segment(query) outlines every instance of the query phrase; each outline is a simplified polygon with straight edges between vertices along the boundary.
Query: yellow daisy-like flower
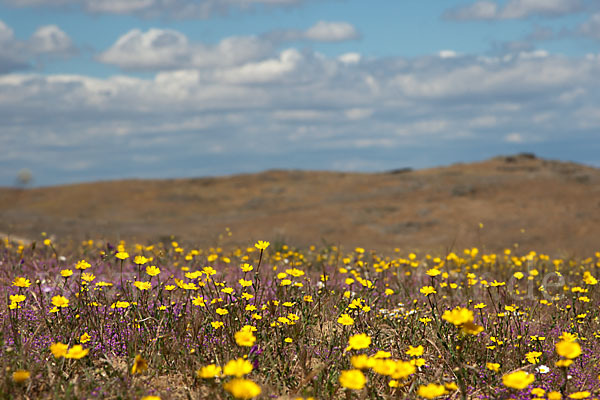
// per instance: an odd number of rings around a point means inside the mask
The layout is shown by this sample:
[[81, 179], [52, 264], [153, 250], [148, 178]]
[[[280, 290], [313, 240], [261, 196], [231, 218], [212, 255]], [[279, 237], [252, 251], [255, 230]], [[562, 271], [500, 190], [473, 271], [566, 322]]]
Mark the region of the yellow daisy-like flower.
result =
[[91, 264], [84, 260], [81, 260], [77, 262], [75, 267], [77, 268], [75, 269], [84, 270], [90, 268], [91, 268]]
[[354, 349], [356, 350], [368, 348], [370, 346], [371, 342], [371, 338], [367, 335], [365, 333], [361, 333], [351, 336], [349, 339], [349, 344], [347, 348], [347, 350]]
[[146, 290], [150, 290], [152, 287], [151, 283], [146, 281], [137, 281], [132, 284], [141, 291]]
[[18, 303], [22, 302], [27, 298], [25, 297], [27, 296], [18, 294], [16, 295], [10, 295], [9, 297], [12, 303]]
[[26, 370], [17, 370], [13, 372], [12, 377], [13, 382], [18, 383], [16, 384], [21, 384], [25, 382], [30, 379], [30, 372]]
[[260, 250], [264, 250], [269, 247], [270, 243], [271, 242], [259, 240], [254, 246], [258, 249]]
[[134, 360], [134, 362], [132, 366], [131, 373], [132, 375], [139, 374], [140, 374], [148, 369], [148, 364], [146, 360], [139, 354], [137, 354]]
[[252, 281], [250, 280], [241, 279], [240, 278], [239, 283], [242, 287], [247, 287], [252, 286]]
[[127, 252], [123, 251], [119, 251], [119, 252], [115, 254], [115, 257], [121, 260], [125, 260], [125, 259], [129, 258], [129, 254]]
[[87, 333], [83, 333], [85, 334], [81, 335], [79, 341], [84, 344], [90, 341], [91, 340], [91, 336]]
[[65, 278], [67, 278], [73, 275], [73, 271], [70, 269], [64, 269], [60, 271], [61, 276]]
[[396, 362], [396, 368], [392, 376], [393, 379], [405, 379], [416, 372], [416, 367], [412, 363], [407, 361], [400, 360]]
[[83, 273], [81, 277], [82, 280], [86, 282], [91, 282], [97, 277], [91, 273]]
[[230, 312], [226, 309], [220, 308], [217, 308], [215, 311], [217, 314], [222, 316], [225, 315], [226, 315]]
[[146, 264], [149, 260], [149, 259], [144, 256], [138, 255], [139, 256], [135, 256], [134, 261], [135, 264], [140, 265]]
[[157, 276], [161, 272], [159, 268], [155, 266], [147, 266], [146, 269], [146, 274], [152, 277]]
[[228, 392], [234, 397], [240, 399], [251, 399], [261, 394], [261, 389], [259, 385], [248, 379], [243, 379], [237, 378], [223, 384], [223, 388]]
[[581, 353], [581, 346], [576, 342], [572, 342], [562, 341], [555, 344], [557, 354], [565, 358], [569, 359], [573, 359], [578, 357]]
[[66, 307], [69, 305], [69, 301], [66, 297], [60, 295], [52, 297], [52, 304], [56, 307]]
[[12, 284], [13, 286], [17, 287], [28, 288], [31, 284], [29, 280], [24, 277], [16, 277]]
[[500, 364], [498, 363], [493, 363], [489, 362], [486, 364], [486, 368], [491, 371], [496, 372], [498, 372], [500, 368]]
[[427, 385], [420, 385], [419, 390], [418, 388], [417, 394], [421, 397], [428, 399], [433, 399], [440, 396], [444, 395], [446, 391], [445, 386], [433, 383], [431, 383]]
[[420, 293], [425, 294], [423, 295], [427, 296], [431, 294], [435, 294], [437, 293], [434, 287], [432, 286], [425, 286], [421, 288], [420, 289]]
[[502, 380], [503, 384], [508, 387], [519, 390], [525, 389], [527, 387], [535, 380], [535, 375], [531, 374], [524, 371], [518, 371], [503, 375]]
[[474, 317], [472, 311], [465, 308], [458, 307], [452, 310], [447, 310], [443, 313], [442, 318], [447, 321], [455, 325], [455, 326], [459, 326], [469, 322], [473, 322]]
[[210, 379], [221, 376], [222, 371], [221, 367], [215, 365], [215, 364], [212, 364], [205, 366], [197, 370], [196, 374], [198, 378], [206, 379]]
[[591, 395], [592, 394], [588, 391], [579, 391], [581, 392], [576, 392], [569, 395], [567, 396], [571, 399], [585, 399], [590, 397]]
[[224, 366], [223, 371], [224, 375], [233, 376], [240, 378], [245, 375], [251, 372], [253, 368], [252, 364], [247, 360], [242, 358], [239, 358], [235, 360], [231, 360]]
[[341, 324], [346, 326], [353, 325], [354, 323], [354, 319], [347, 314], [343, 313], [337, 320], [337, 322]]
[[89, 353], [89, 349], [85, 349], [80, 345], [76, 345], [74, 346], [68, 350], [64, 357], [70, 359], [80, 359], [87, 355]]
[[341, 386], [345, 388], [354, 390], [358, 390], [362, 389], [365, 385], [367, 381], [366, 377], [364, 375], [361, 371], [357, 369], [347, 370], [342, 371], [339, 378], [339, 382]]
[[412, 357], [419, 357], [424, 354], [424, 349], [422, 345], [420, 345], [416, 347], [409, 345], [409, 347], [407, 351], [406, 350], [406, 354]]
[[253, 266], [247, 263], [245, 263], [240, 267], [243, 272], [249, 272], [253, 270]]
[[239, 331], [235, 333], [235, 337], [236, 343], [240, 346], [249, 347], [253, 346], [256, 341], [256, 338], [251, 331]]
[[57, 358], [64, 357], [67, 353], [68, 345], [60, 342], [56, 343], [55, 343], [50, 346], [50, 349], [54, 357]]

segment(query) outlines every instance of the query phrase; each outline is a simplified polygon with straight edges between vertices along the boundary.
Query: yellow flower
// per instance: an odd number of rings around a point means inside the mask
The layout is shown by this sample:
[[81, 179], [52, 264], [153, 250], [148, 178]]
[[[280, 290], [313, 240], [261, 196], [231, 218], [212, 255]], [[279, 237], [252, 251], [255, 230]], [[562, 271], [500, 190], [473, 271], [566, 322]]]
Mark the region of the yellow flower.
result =
[[151, 289], [152, 287], [151, 283], [146, 281], [136, 281], [132, 284], [141, 291]]
[[149, 276], [153, 277], [157, 275], [161, 272], [159, 268], [155, 266], [147, 266], [146, 268], [146, 272]]
[[250, 280], [241, 279], [240, 278], [239, 283], [242, 287], [247, 287], [252, 286], [252, 281]]
[[50, 346], [50, 349], [55, 358], [57, 358], [64, 357], [67, 353], [68, 345], [60, 342], [56, 343], [55, 343]]
[[568, 332], [563, 332], [559, 337], [560, 340], [566, 342], [571, 342], [577, 340], [578, 336], [577, 334], [573, 334]]
[[340, 373], [339, 381], [342, 387], [355, 390], [360, 390], [365, 386], [366, 382], [366, 378], [362, 372], [356, 368], [352, 370], [345, 370]]
[[520, 280], [521, 279], [525, 276], [524, 275], [522, 272], [518, 271], [513, 274], [513, 275], [516, 279]]
[[149, 260], [144, 256], [137, 255], [139, 256], [135, 256], [134, 261], [135, 264], [140, 265], [146, 264]]
[[581, 346], [576, 342], [572, 342], [562, 341], [555, 344], [557, 354], [568, 359], [573, 359], [578, 357], [581, 353]]
[[247, 263], [245, 263], [240, 267], [243, 272], [249, 272], [253, 270], [253, 266]]
[[350, 337], [349, 340], [349, 344], [346, 350], [353, 349], [357, 350], [361, 349], [365, 349], [369, 347], [371, 343], [371, 338], [367, 335], [364, 333], [360, 333], [362, 334], [357, 334]]
[[421, 288], [420, 289], [420, 293], [425, 294], [423, 295], [427, 296], [431, 294], [435, 294], [437, 293], [434, 287], [432, 286], [425, 286]]
[[542, 352], [532, 351], [533, 352], [528, 352], [525, 356], [527, 361], [532, 364], [537, 364], [539, 361], [539, 357], [543, 356], [542, 355]]
[[370, 367], [373, 365], [374, 359], [369, 358], [366, 354], [359, 354], [361, 355], [352, 356], [351, 359], [351, 363], [354, 368], [359, 369], [365, 369]]
[[337, 322], [341, 324], [346, 326], [355, 324], [354, 323], [354, 319], [352, 318], [347, 314], [344, 313], [338, 318]]
[[257, 396], [261, 394], [261, 389], [259, 385], [250, 380], [237, 378], [227, 382], [223, 385], [224, 389], [236, 398], [241, 399], [250, 399]]
[[266, 241], [259, 240], [254, 246], [261, 251], [266, 249], [270, 244], [270, 242]]
[[123, 251], [118, 251], [120, 252], [116, 253], [115, 257], [121, 260], [125, 260], [125, 259], [129, 258], [129, 254], [127, 252]]
[[240, 378], [245, 375], [251, 372], [253, 368], [252, 364], [248, 360], [241, 358], [235, 360], [231, 360], [227, 363], [223, 369], [223, 373], [226, 375], [232, 375]]
[[491, 371], [496, 372], [498, 372], [500, 368], [500, 364], [498, 363], [492, 363], [488, 362], [486, 365], [486, 368]]
[[64, 269], [60, 271], [61, 276], [65, 278], [67, 278], [73, 275], [73, 271], [69, 269]]
[[11, 301], [11, 302], [16, 303], [22, 302], [27, 298], [25, 297], [27, 296], [18, 294], [16, 295], [10, 295], [9, 297]]
[[555, 362], [555, 365], [560, 368], [568, 368], [573, 362], [573, 360], [569, 359], [562, 359]]
[[459, 326], [464, 324], [468, 322], [473, 322], [473, 312], [465, 308], [458, 307], [452, 310], [447, 310], [443, 313], [442, 318], [447, 321], [455, 325], [455, 326]]
[[75, 345], [71, 348], [70, 348], [64, 357], [66, 358], [73, 359], [80, 359], [87, 355], [89, 353], [89, 349], [85, 349], [80, 345]]
[[256, 341], [256, 338], [251, 331], [240, 331], [235, 333], [235, 337], [236, 343], [240, 346], [249, 347], [253, 346]]
[[133, 367], [132, 365], [131, 373], [132, 375], [139, 374], [140, 374], [148, 369], [148, 364], [146, 360], [139, 354], [137, 354], [134, 360]]
[[91, 282], [97, 277], [91, 273], [83, 273], [81, 277], [82, 280], [86, 282]]
[[16, 277], [12, 284], [13, 286], [17, 287], [28, 288], [31, 284], [29, 280], [23, 277]]
[[437, 397], [442, 396], [446, 391], [444, 386], [433, 383], [426, 385], [421, 385], [418, 390], [417, 394], [422, 397], [429, 399], [433, 399]]
[[111, 308], [128, 308], [130, 305], [130, 303], [125, 301], [118, 301], [115, 303], [111, 304]]
[[550, 400], [561, 400], [562, 398], [562, 397], [561, 393], [556, 391], [552, 391], [547, 394], [547, 399]]
[[162, 399], [158, 396], [154, 396], [148, 395], [150, 396], [144, 396], [144, 397], [140, 399], [143, 400], [160, 400]]
[[67, 307], [69, 303], [69, 301], [66, 297], [60, 295], [52, 297], [52, 304], [56, 307]]
[[503, 375], [502, 380], [504, 385], [510, 388], [521, 390], [527, 387], [535, 380], [535, 376], [524, 371], [518, 371]]
[[91, 336], [87, 333], [84, 333], [80, 338], [80, 343], [86, 343], [90, 341], [91, 340]]
[[215, 329], [218, 329], [223, 327], [224, 325], [224, 323], [220, 321], [213, 321], [215, 322], [211, 322], [211, 326]]
[[221, 376], [222, 371], [221, 367], [214, 365], [216, 364], [211, 364], [206, 366], [205, 366], [198, 370], [197, 370], [196, 374], [198, 378], [206, 379], [210, 379]]
[[412, 363], [405, 361], [400, 360], [396, 362], [396, 367], [394, 373], [392, 374], [392, 378], [395, 379], [404, 379], [413, 374], [416, 372], [416, 368]]
[[25, 382], [30, 379], [30, 372], [25, 370], [17, 370], [13, 372], [12, 377], [13, 382], [20, 384]]
[[580, 392], [576, 392], [569, 395], [568, 396], [569, 398], [574, 399], [583, 399], [587, 398], [591, 396], [591, 393], [588, 391], [582, 391]]
[[76, 269], [84, 270], [90, 268], [91, 266], [88, 262], [84, 260], [80, 260], [80, 261], [76, 263]]
[[230, 312], [226, 309], [220, 308], [218, 308], [214, 311], [218, 314], [224, 316], [222, 315], [226, 315]]
[[420, 345], [416, 347], [409, 345], [409, 347], [407, 351], [406, 350], [406, 354], [412, 357], [419, 357], [424, 353], [424, 349], [422, 345]]
[[372, 367], [373, 371], [381, 375], [390, 376], [395, 372], [396, 366], [396, 361], [389, 359], [374, 359]]

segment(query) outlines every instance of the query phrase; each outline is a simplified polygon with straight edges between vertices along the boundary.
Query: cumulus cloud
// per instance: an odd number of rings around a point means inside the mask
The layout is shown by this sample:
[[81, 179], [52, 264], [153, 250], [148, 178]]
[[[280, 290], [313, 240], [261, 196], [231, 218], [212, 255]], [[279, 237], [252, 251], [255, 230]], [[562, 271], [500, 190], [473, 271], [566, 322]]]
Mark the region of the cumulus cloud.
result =
[[510, 19], [521, 19], [528, 18], [532, 16], [558, 17], [582, 11], [584, 9], [584, 5], [581, 0], [509, 0], [503, 7], [499, 6], [496, 2], [488, 0], [480, 0], [468, 5], [455, 8], [449, 10], [444, 13], [445, 19], [462, 20], [487, 20]]
[[585, 36], [598, 40], [600, 40], [600, 13], [592, 15], [588, 20], [580, 25], [578, 29], [578, 33]]
[[210, 46], [202, 43], [191, 43], [185, 35], [177, 31], [160, 29], [151, 29], [145, 32], [135, 29], [123, 35], [107, 50], [97, 57], [100, 62], [116, 65], [123, 69], [147, 69], [151, 70], [166, 69], [196, 68], [235, 65], [248, 61], [258, 59], [271, 52], [274, 46], [270, 43], [254, 36], [225, 38], [215, 45]]
[[29, 41], [31, 51], [37, 54], [52, 54], [56, 55], [65, 54], [69, 54], [75, 51], [75, 47], [69, 36], [56, 25], [48, 25], [40, 27], [34, 32]]
[[279, 7], [299, 5], [307, 0], [176, 0], [55, 0], [51, 1], [45, 0], [0, 0], [6, 4], [17, 7], [73, 7], [82, 9], [86, 13], [97, 14], [135, 15], [148, 18], [164, 17], [178, 19], [205, 19], [217, 15], [222, 15], [233, 10], [246, 11], [261, 7]]
[[359, 34], [355, 27], [351, 24], [346, 22], [339, 22], [319, 21], [305, 32], [303, 36], [307, 39], [316, 41], [327, 42], [336, 42], [357, 39]]
[[0, 74], [18, 70], [30, 68], [33, 63], [49, 57], [62, 57], [71, 55], [77, 51], [68, 35], [55, 25], [42, 26], [37, 29], [28, 40], [20, 40], [15, 37], [12, 29], [2, 21], [0, 19]]
[[[461, 142], [491, 154], [520, 145], [557, 142], [568, 132], [573, 143], [584, 141], [600, 129], [597, 107], [588, 106], [600, 103], [600, 56], [571, 58], [540, 52], [523, 52], [501, 57], [475, 57], [467, 55], [445, 59], [436, 55], [414, 58], [361, 59], [357, 56], [327, 57], [311, 52], [288, 48], [272, 54], [226, 66], [216, 65], [162, 71], [150, 78], [119, 76], [97, 78], [75, 75], [8, 74], [0, 76], [0, 166], [10, 168], [16, 158], [28, 161], [60, 174], [52, 162], [70, 154], [74, 162], [90, 163], [82, 171], [89, 178], [106, 171], [105, 154], [111, 154], [111, 165], [120, 165], [114, 176], [121, 176], [126, 168], [151, 176], [166, 171], [178, 162], [211, 164], [220, 162], [221, 170], [205, 169], [190, 170], [190, 175], [246, 171], [240, 160], [261, 169], [276, 166], [299, 167], [306, 158], [321, 154], [319, 168], [331, 168], [348, 154], [349, 159], [369, 159], [364, 151], [372, 151], [382, 169], [393, 168], [399, 151], [427, 145], [429, 154], [447, 154], [447, 148]], [[175, 35], [166, 39], [183, 47], [194, 45]], [[223, 171], [224, 161], [232, 169]], [[141, 163], [152, 158], [156, 163]]]
[[[174, 30], [153, 28], [145, 32], [138, 29], [134, 29], [124, 34], [108, 49], [97, 56], [97, 60], [107, 64], [115, 65], [125, 70], [154, 70], [223, 67], [238, 66], [237, 72], [225, 71], [223, 77], [247, 73], [242, 71], [254, 71], [258, 69], [272, 68], [279, 63], [285, 71], [290, 67], [289, 61], [263, 60], [267, 56], [272, 56], [278, 46], [294, 40], [309, 40], [323, 42], [332, 42], [350, 40], [358, 37], [358, 32], [351, 24], [343, 22], [330, 22], [320, 21], [305, 31], [290, 30], [277, 32], [270, 32], [260, 36], [244, 36], [228, 37], [213, 45], [190, 41], [186, 35]], [[356, 63], [361, 60], [358, 53], [348, 53], [339, 57], [345, 63]], [[255, 61], [254, 65], [246, 64]]]

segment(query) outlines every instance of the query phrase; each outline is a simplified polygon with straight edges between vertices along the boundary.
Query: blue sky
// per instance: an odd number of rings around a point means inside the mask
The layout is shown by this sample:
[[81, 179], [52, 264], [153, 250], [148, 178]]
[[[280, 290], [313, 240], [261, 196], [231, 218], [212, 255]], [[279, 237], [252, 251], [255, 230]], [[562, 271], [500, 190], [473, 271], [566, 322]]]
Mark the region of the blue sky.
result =
[[38, 186], [111, 179], [188, 177], [252, 172], [275, 168], [359, 171], [381, 171], [404, 167], [420, 168], [485, 159], [496, 155], [527, 151], [544, 157], [600, 165], [600, 3], [587, 0], [457, 0], [408, 2], [372, 0], [9, 0], [0, 0], [0, 186], [13, 185], [20, 170], [30, 169]]

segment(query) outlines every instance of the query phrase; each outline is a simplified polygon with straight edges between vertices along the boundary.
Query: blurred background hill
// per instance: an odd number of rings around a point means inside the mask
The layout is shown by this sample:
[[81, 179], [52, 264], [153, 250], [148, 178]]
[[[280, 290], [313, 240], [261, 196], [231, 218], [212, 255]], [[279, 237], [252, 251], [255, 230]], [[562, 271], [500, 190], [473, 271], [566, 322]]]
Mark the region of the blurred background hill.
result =
[[211, 178], [160, 180], [126, 180], [37, 188], [0, 188], [0, 233], [36, 241], [44, 231], [61, 241], [103, 238], [113, 242], [122, 239], [149, 242], [174, 238], [204, 246], [234, 244], [246, 245], [258, 239], [281, 241], [297, 246], [329, 244], [383, 250], [398, 248], [405, 250], [460, 251], [472, 245], [492, 252], [517, 245], [523, 250], [590, 256], [600, 249], [600, 169], [577, 164], [540, 159], [530, 153], [511, 156], [501, 156], [482, 162], [413, 171], [407, 168], [379, 173], [351, 173], [284, 170], [273, 170], [260, 173]]

